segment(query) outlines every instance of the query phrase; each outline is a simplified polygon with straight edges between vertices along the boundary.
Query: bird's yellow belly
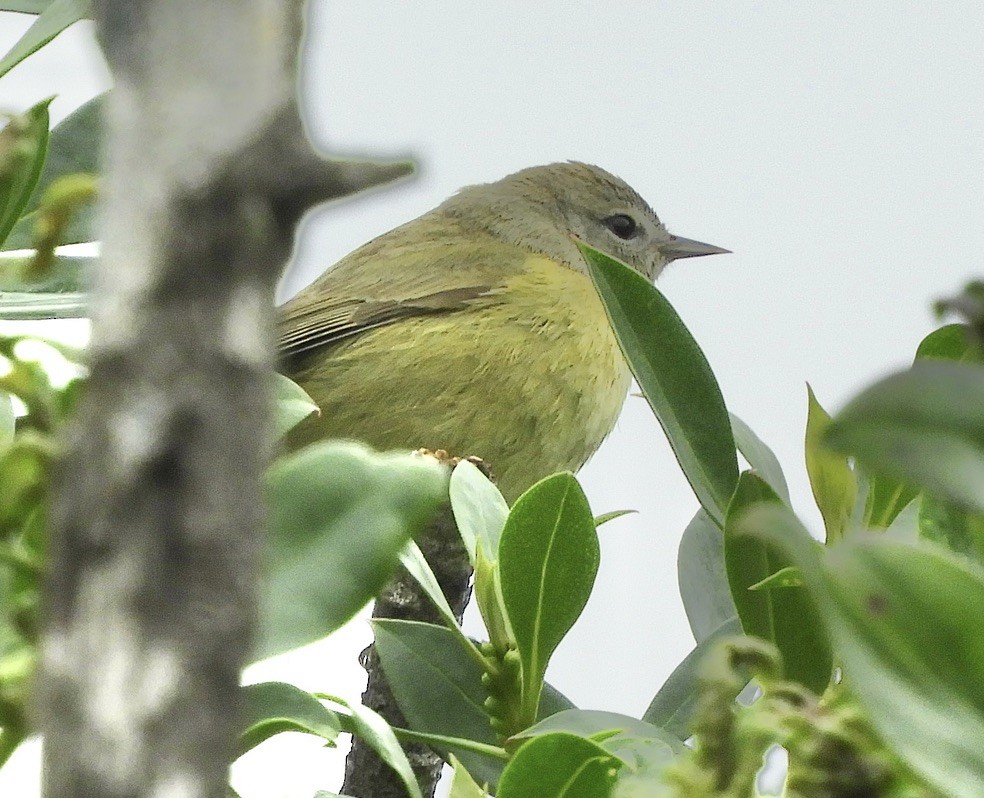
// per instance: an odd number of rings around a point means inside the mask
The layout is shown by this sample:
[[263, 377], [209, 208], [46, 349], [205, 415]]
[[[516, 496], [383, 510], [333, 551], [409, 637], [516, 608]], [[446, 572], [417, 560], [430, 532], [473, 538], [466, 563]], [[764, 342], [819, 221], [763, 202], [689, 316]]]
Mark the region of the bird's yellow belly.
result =
[[449, 314], [405, 319], [364, 333], [339, 346], [314, 377], [301, 372], [296, 378], [322, 408], [322, 416], [298, 431], [305, 440], [329, 436], [361, 439], [382, 449], [443, 448], [456, 455], [477, 455], [488, 462], [509, 502], [538, 479], [559, 470], [576, 470], [591, 456], [616, 423], [631, 377], [589, 277], [538, 256], [505, 285], [494, 304]]

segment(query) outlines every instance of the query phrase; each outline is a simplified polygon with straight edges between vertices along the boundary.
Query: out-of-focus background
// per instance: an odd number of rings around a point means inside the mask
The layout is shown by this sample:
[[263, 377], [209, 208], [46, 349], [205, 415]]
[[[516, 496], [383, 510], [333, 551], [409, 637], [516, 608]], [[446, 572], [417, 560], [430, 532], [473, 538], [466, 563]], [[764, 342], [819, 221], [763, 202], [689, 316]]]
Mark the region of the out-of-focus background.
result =
[[[357, 155], [412, 155], [421, 165], [416, 180], [311, 214], [301, 229], [296, 259], [281, 289], [285, 298], [362, 242], [431, 208], [463, 184], [491, 181], [525, 166], [570, 158], [596, 163], [628, 180], [651, 203], [671, 231], [733, 249], [733, 255], [679, 262], [659, 282], [706, 352], [729, 405], [778, 453], [800, 514], [819, 531], [802, 460], [807, 380], [828, 410], [835, 410], [860, 387], [909, 361], [920, 338], [935, 325], [929, 302], [981, 274], [984, 230], [984, 8], [977, 0], [914, 4], [836, 0], [822, 4], [622, 0], [601, 4], [491, 0], [485, 3], [318, 2], [312, 2], [300, 86], [311, 136], [327, 152]], [[697, 506], [645, 401], [630, 397], [616, 431], [580, 475], [595, 513], [631, 507], [639, 512], [602, 527], [602, 566], [595, 592], [582, 618], [554, 657], [548, 678], [580, 706], [638, 714], [693, 643], [677, 592], [675, 560], [679, 537]], [[111, 83], [88, 24], [82, 22], [0, 81], [0, 110], [21, 111], [56, 90], [52, 111], [57, 120]], [[245, 798], [303, 796], [338, 785], [342, 756], [305, 739], [270, 741], [236, 765], [233, 782]], [[331, 640], [251, 668], [247, 680], [274, 678], [355, 698], [361, 689], [356, 653], [369, 638], [364, 622], [356, 621]], [[37, 745], [24, 748], [0, 775], [0, 794], [29, 797], [37, 793]], [[0, 52], [12, 45], [33, 18], [0, 13]], [[80, 341], [84, 323], [58, 324], [60, 335]]]

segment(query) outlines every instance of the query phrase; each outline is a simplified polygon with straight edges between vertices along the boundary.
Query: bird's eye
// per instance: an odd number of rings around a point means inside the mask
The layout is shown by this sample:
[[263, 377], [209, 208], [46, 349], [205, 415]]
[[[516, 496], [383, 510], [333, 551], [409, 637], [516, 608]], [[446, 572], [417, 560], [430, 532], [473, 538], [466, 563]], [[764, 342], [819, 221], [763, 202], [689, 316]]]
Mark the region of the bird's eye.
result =
[[603, 224], [615, 235], [621, 239], [626, 240], [632, 239], [640, 233], [640, 229], [636, 222], [631, 216], [624, 214], [615, 214], [604, 219]]

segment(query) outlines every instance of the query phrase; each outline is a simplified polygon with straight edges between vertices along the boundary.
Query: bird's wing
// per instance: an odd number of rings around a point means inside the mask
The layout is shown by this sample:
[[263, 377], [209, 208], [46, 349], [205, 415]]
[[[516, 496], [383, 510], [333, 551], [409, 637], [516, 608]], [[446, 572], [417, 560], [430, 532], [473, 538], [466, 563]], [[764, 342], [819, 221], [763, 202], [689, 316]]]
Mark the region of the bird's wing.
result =
[[479, 305], [497, 303], [502, 289], [509, 277], [522, 270], [526, 255], [522, 250], [490, 239], [483, 239], [463, 244], [460, 239], [450, 241], [438, 233], [416, 246], [408, 246], [400, 237], [389, 234], [373, 241], [348, 256], [294, 298], [277, 309], [278, 346], [281, 355], [289, 359], [407, 317], [451, 313]]

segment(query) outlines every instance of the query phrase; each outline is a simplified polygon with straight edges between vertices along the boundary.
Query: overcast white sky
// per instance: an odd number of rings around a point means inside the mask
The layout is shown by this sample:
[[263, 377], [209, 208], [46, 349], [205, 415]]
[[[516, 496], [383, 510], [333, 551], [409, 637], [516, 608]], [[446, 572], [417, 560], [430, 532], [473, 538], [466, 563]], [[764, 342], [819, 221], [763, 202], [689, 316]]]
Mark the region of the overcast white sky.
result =
[[[427, 210], [464, 184], [493, 180], [524, 166], [565, 159], [594, 162], [623, 177], [648, 199], [671, 231], [733, 249], [734, 255], [679, 262], [659, 282], [708, 355], [729, 406], [774, 447], [786, 470], [795, 503], [807, 522], [819, 530], [802, 462], [806, 380], [832, 412], [871, 380], [908, 362], [920, 338], [934, 326], [929, 302], [982, 272], [984, 224], [984, 5], [977, 0], [922, 3], [840, 0], [819, 4], [774, 2], [562, 2], [409, 3], [313, 2], [301, 82], [311, 134], [322, 148], [344, 154], [415, 156], [421, 167], [415, 182], [317, 213], [304, 225], [294, 274], [284, 286], [287, 295], [360, 243]], [[595, 512], [634, 507], [640, 512], [602, 528], [602, 569], [586, 613], [557, 654], [547, 677], [580, 706], [639, 714], [692, 642], [676, 590], [676, 546], [697, 505], [644, 401], [630, 398], [617, 429], [581, 476]], [[57, 90], [53, 113], [60, 118], [110, 83], [86, 23], [0, 81], [0, 108], [19, 111]], [[333, 788], [337, 755], [290, 742], [254, 754], [236, 774], [243, 796], [310, 796], [314, 788]], [[307, 688], [357, 695], [356, 635], [252, 672], [258, 678], [285, 678]], [[0, 794], [30, 795], [33, 761], [26, 755], [0, 776]], [[0, 51], [5, 51], [28, 25], [29, 17], [0, 13]], [[279, 777], [271, 786], [258, 779], [275, 767]]]

